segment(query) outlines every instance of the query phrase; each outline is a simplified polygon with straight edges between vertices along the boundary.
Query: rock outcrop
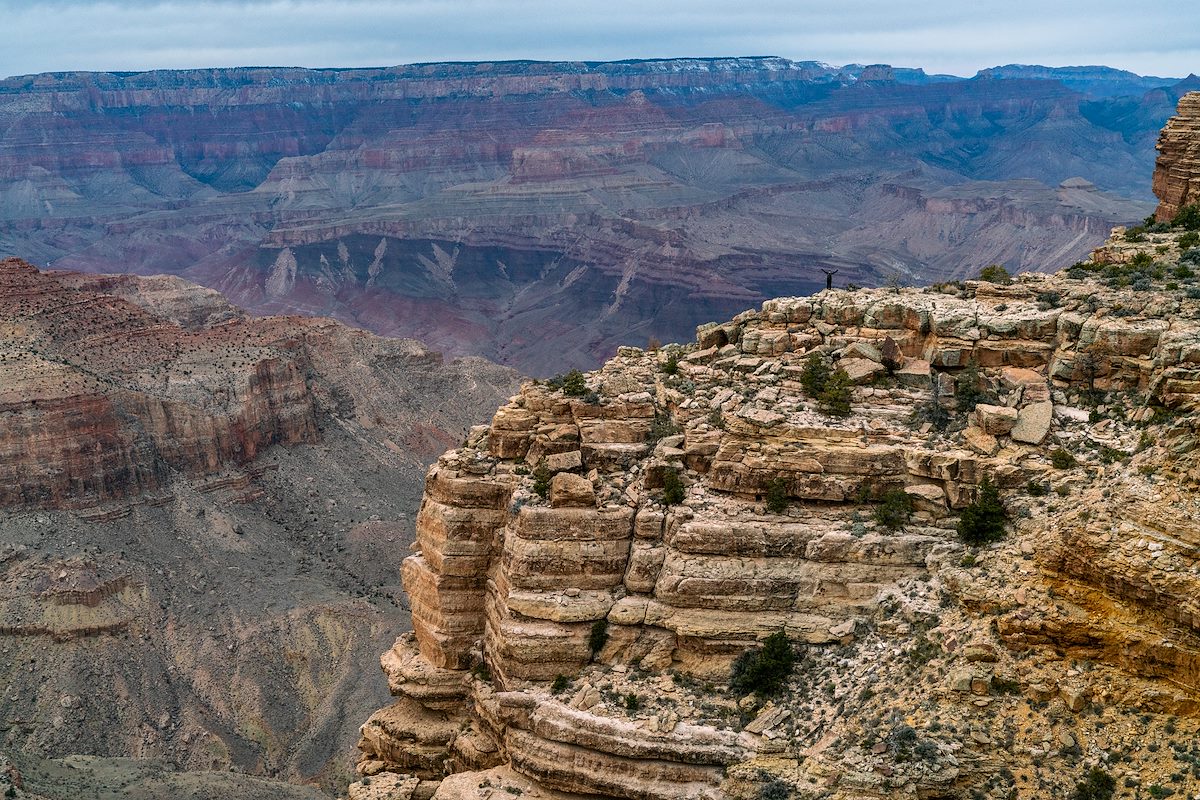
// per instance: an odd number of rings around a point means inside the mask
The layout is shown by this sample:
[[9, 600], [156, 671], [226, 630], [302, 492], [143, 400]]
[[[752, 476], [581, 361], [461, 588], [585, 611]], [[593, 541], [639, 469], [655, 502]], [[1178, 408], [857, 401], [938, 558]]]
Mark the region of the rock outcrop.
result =
[[[360, 772], [397, 772], [422, 779], [411, 791], [437, 798], [478, 798], [507, 783], [575, 796], [636, 798], [753, 797], [776, 781], [805, 797], [949, 797], [1030, 785], [1067, 793], [1080, 773], [1078, 757], [1110, 769], [1112, 752], [1132, 746], [1104, 726], [1142, 719], [1193, 742], [1200, 720], [1198, 589], [1193, 413], [1200, 404], [1200, 302], [1195, 291], [1110, 289], [1097, 278], [1023, 275], [1011, 285], [974, 281], [925, 289], [826, 291], [812, 297], [774, 299], [723, 324], [701, 325], [692, 344], [655, 351], [624, 348], [585, 382], [530, 383], [428, 472], [414, 552], [403, 564], [415, 627], [381, 659], [396, 701], [362, 728]], [[734, 659], [779, 630], [806, 653], [787, 695], [770, 702], [724, 691]], [[1013, 525], [1006, 540], [977, 550], [965, 547], [955, 530], [985, 478], [999, 488]], [[812, 388], [812, 358], [835, 363], [852, 385], [848, 414]], [[1146, 783], [1171, 771], [1156, 745], [1133, 756]], [[1013, 714], [1030, 727], [1004, 734]]]
[[395, 577], [410, 541], [425, 466], [516, 387], [516, 373], [477, 358], [450, 362], [413, 341], [387, 340], [324, 318], [250, 318], [216, 293], [178, 279], [43, 272], [19, 260], [0, 260], [0, 689], [0, 749], [24, 764], [35, 763], [44, 783], [88, 784], [83, 761], [65, 767], [49, 762], [63, 757], [160, 758], [173, 769], [215, 771], [204, 777], [140, 775], [134, 766], [96, 762], [94, 787], [159, 783], [147, 796], [170, 795], [163, 785], [209, 786], [200, 796], [312, 797], [318, 790], [229, 777], [230, 769], [257, 776], [340, 785], [348, 743], [359, 721], [385, 698], [358, 667], [408, 626]]
[[1180, 99], [1176, 115], [1170, 119], [1160, 135], [1157, 147], [1159, 152], [1153, 179], [1153, 191], [1160, 201], [1155, 213], [1156, 220], [1169, 223], [1185, 205], [1200, 204], [1200, 90], [1186, 95]]

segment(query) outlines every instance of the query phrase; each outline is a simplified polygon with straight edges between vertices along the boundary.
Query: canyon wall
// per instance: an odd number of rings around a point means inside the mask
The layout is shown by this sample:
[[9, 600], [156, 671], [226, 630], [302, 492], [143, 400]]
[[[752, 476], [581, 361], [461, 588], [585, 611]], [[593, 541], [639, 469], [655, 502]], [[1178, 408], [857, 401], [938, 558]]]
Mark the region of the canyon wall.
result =
[[988, 263], [1038, 270], [1069, 265], [1100, 243], [1111, 225], [1139, 220], [1151, 211], [1140, 177], [1150, 166], [1154, 136], [1192, 82], [1169, 83], [1131, 98], [1077, 92], [1050, 75], [948, 80], [881, 66], [866, 70], [771, 58], [582, 63], [437, 64], [365, 70], [248, 69], [36, 75], [0, 82], [0, 251], [61, 269], [178, 275], [218, 290], [252, 312], [326, 315], [388, 336], [412, 336], [449, 355], [477, 354], [537, 375], [599, 362], [632, 341], [681, 339], [705, 319], [722, 319], [773, 296], [808, 293], [824, 284], [821, 269], [838, 270], [839, 285], [966, 278]]
[[[499, 796], [660, 798], [1066, 796], [1092, 765], [1147, 785], [1200, 786], [1188, 765], [1200, 721], [1196, 500], [1195, 424], [1200, 353], [1200, 302], [1192, 276], [1170, 290], [1131, 290], [1112, 254], [1146, 252], [1186, 268], [1189, 242], [1177, 231], [1128, 247], [1118, 238], [1074, 277], [1023, 275], [1012, 284], [969, 281], [925, 289], [825, 291], [811, 297], [774, 299], [725, 323], [702, 325], [693, 343], [651, 351], [624, 347], [581, 385], [531, 382], [428, 471], [414, 552], [402, 566], [414, 623], [380, 661], [396, 700], [361, 727], [361, 781], [350, 786], [350, 797], [482, 798]], [[734, 661], [779, 630], [803, 653], [784, 694], [769, 698], [727, 688]], [[1011, 523], [999, 543], [971, 548], [955, 532], [979, 502], [985, 479], [998, 488]], [[814, 353], [841, 369], [849, 385], [846, 415], [804, 387]]]
[[[411, 340], [385, 340], [330, 320], [307, 317], [251, 318], [216, 293], [177, 278], [43, 272], [20, 260], [0, 260], [0, 734], [0, 746], [51, 796], [81, 780], [86, 796], [102, 785], [155, 783], [169, 768], [206, 772], [207, 777], [179, 778], [178, 787], [205, 781], [273, 797], [314, 797], [318, 790], [258, 779], [345, 785], [347, 751], [360, 717], [379, 704], [381, 691], [364, 678], [358, 665], [409, 626], [397, 578], [427, 464], [516, 386], [516, 373], [480, 359], [448, 360]], [[107, 758], [147, 758], [146, 774]], [[37, 760], [82, 757], [55, 768]], [[256, 779], [220, 778], [232, 769]]]

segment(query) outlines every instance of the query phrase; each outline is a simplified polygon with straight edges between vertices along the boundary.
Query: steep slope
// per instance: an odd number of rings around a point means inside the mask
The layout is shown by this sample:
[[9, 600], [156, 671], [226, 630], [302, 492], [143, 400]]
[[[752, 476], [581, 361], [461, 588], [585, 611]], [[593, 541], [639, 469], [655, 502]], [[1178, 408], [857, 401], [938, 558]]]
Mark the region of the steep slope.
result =
[[[378, 690], [359, 676], [355, 665], [409, 624], [394, 576], [409, 541], [423, 467], [435, 453], [460, 440], [467, 422], [512, 391], [515, 373], [477, 358], [448, 362], [415, 342], [384, 339], [317, 318], [250, 318], [215, 293], [177, 279], [40, 272], [22, 261], [0, 261], [0, 676], [0, 746], [20, 761], [75, 755], [157, 758], [179, 769], [245, 772], [297, 781], [338, 782], [359, 713], [378, 704]], [[36, 774], [76, 775], [75, 767], [34, 766]], [[125, 783], [160, 780], [161, 767]], [[97, 761], [92, 772], [112, 776], [116, 767]]]
[[774, 58], [600, 63], [433, 64], [370, 70], [246, 69], [125, 74], [79, 73], [30, 76], [0, 82], [0, 249], [69, 270], [175, 273], [219, 290], [252, 312], [324, 314], [388, 335], [412, 336], [450, 354], [477, 353], [539, 375], [597, 362], [631, 340], [685, 338], [695, 325], [781, 294], [806, 293], [823, 284], [821, 269], [837, 269], [840, 284], [878, 285], [895, 276], [910, 283], [966, 277], [992, 261], [1021, 269], [1059, 268], [1084, 256], [1113, 225], [1143, 218], [1150, 210], [1142, 181], [1155, 135], [1179, 96], [1173, 85], [1134, 99], [1083, 95], [1052, 79], [929, 80], [884, 66], [838, 68]]
[[[968, 281], [925, 289], [825, 291], [811, 297], [774, 299], [723, 324], [701, 326], [693, 344], [652, 352], [628, 347], [581, 382], [530, 384], [428, 472], [414, 552], [403, 565], [415, 626], [380, 661], [397, 702], [375, 713], [362, 729], [360, 781], [350, 797], [432, 796], [438, 800], [503, 796], [658, 798], [1068, 797], [1079, 782], [1115, 780], [1121, 798], [1200, 790], [1200, 722], [1196, 428], [1200, 308], [1193, 244], [1176, 230], [1127, 246], [1121, 241], [1066, 276], [1023, 275], [1013, 284]], [[799, 647], [799, 663], [780, 696], [728, 689], [731, 664], [778, 630]], [[1144, 266], [1139, 251], [1174, 269], [1171, 287], [1128, 289]], [[997, 488], [1009, 521], [1005, 538], [963, 541], [987, 533], [988, 483]], [[835, 365], [847, 384], [841, 396], [813, 361]]]

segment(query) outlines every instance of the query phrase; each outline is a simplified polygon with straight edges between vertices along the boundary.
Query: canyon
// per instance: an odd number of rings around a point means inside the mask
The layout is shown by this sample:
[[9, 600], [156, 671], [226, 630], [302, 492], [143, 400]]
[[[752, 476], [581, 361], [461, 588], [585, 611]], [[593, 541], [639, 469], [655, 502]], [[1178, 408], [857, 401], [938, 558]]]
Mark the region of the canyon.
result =
[[166, 786], [212, 794], [289, 798], [322, 797], [347, 779], [347, 747], [362, 716], [379, 703], [381, 689], [363, 678], [361, 664], [408, 626], [407, 604], [396, 579], [409, 542], [425, 465], [516, 386], [516, 373], [478, 358], [447, 360], [412, 340], [385, 340], [324, 318], [249, 316], [216, 293], [177, 278], [47, 272], [12, 258], [0, 262], [0, 688], [0, 748], [29, 789], [53, 797], [88, 796], [104, 787], [162, 797]]
[[[1054, 275], [989, 272], [984, 279], [774, 298], [723, 323], [703, 324], [689, 343], [648, 349], [626, 346], [596, 371], [523, 384], [520, 391], [428, 470], [413, 552], [402, 564], [414, 625], [379, 660], [394, 700], [361, 726], [359, 779], [347, 789], [351, 800], [531, 798], [832, 798], [1191, 797], [1200, 787], [1200, 646], [1197, 411], [1200, 398], [1200, 230], [1166, 224], [1149, 230], [1119, 228], [1088, 258]], [[779, 633], [795, 648], [797, 662], [781, 692], [738, 683]], [[1178, 165], [1197, 92], [1160, 136], [1156, 187], [1165, 206], [1176, 196], [1160, 176]]]
[[[982, 75], [970, 82], [881, 67], [845, 69], [768, 59], [610, 64], [429, 65], [373, 71], [234, 70], [199, 73], [68, 74], [8, 80], [0, 92], [6, 135], [3, 243], [70, 270], [0, 259], [0, 792], [18, 798], [233, 796], [312, 800], [336, 791], [356, 800], [543, 798], [1066, 798], [1081, 785], [1112, 780], [1116, 797], [1190, 796], [1200, 789], [1197, 407], [1200, 387], [1200, 234], [1191, 225], [1198, 94], [1177, 83], [1136, 99], [1040, 78]], [[796, 134], [837, 163], [872, 141], [906, 177], [882, 184], [867, 173], [809, 186], [827, 204], [823, 223], [778, 184], [692, 212], [651, 191], [668, 152], [696, 169], [695, 186], [758, 180], [751, 163]], [[798, 236], [875, 204], [922, 213], [892, 227], [861, 217], [863, 229], [924, 254], [930, 284], [816, 291]], [[1157, 138], [1156, 223], [1127, 228], [1155, 208], [1125, 176], [1141, 129], [1177, 99], [1177, 112]], [[447, 132], [445, 119], [480, 120], [518, 97], [545, 147]], [[573, 203], [610, 199], [560, 228], [562, 247], [544, 262], [546, 189], [577, 180]], [[979, 133], [1018, 120], [1096, 145], [1105, 164], [1085, 180], [1060, 141]], [[782, 635], [796, 660], [778, 692], [738, 680]], [[944, 127], [975, 131], [990, 145], [941, 153], [971, 176], [925, 161]], [[534, 372], [616, 353], [594, 369], [537, 381], [466, 351], [502, 355]], [[550, 106], [611, 134], [610, 150], [551, 126]], [[832, 248], [820, 263], [846, 280], [890, 277]], [[652, 243], [635, 262], [592, 249], [613, 231]], [[1013, 259], [952, 254], [967, 228], [1011, 251]], [[742, 129], [695, 124], [751, 95]], [[365, 198], [378, 178], [389, 203], [326, 207], [330, 191]], [[424, 332], [453, 356], [360, 329]], [[495, 313], [501, 282], [530, 305], [526, 316]], [[384, 92], [395, 102], [377, 117], [341, 104]], [[630, 342], [691, 325], [686, 343], [637, 347]], [[596, 274], [623, 262], [616, 304]], [[920, 155], [904, 148], [906, 124], [930, 134]], [[779, 249], [774, 257], [722, 245], [751, 238]], [[451, 189], [477, 205], [432, 213]], [[174, 142], [183, 108], [203, 135]], [[986, 514], [1005, 514], [1004, 536], [979, 533]], [[323, 134], [304, 133], [313, 108], [325, 110]], [[900, 234], [941, 214], [923, 241]], [[989, 261], [1039, 268], [1012, 278]], [[1080, 135], [1081, 119], [1112, 134]]]
[[686, 339], [696, 324], [729, 316], [777, 295], [805, 294], [825, 284], [821, 270], [837, 270], [838, 285], [919, 284], [968, 277], [992, 262], [1017, 270], [1055, 270], [1086, 256], [1115, 224], [1133, 223], [1152, 211], [1144, 183], [1158, 130], [1195, 79], [1150, 79], [1106, 69], [996, 68], [968, 80], [879, 65], [838, 67], [766, 57], [648, 61], [451, 63], [348, 70], [257, 68], [131, 73], [53, 73], [0, 80], [0, 253], [71, 271], [173, 274], [212, 288], [253, 313], [325, 315], [384, 335], [416, 338], [451, 357], [473, 353], [537, 376], [599, 363], [623, 343]]

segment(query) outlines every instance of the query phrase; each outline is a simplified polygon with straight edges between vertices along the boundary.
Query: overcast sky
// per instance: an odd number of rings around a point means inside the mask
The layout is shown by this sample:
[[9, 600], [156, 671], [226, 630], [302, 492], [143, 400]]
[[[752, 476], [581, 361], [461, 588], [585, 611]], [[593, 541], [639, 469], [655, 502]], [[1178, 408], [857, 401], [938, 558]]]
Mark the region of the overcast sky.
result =
[[1200, 2], [1181, 0], [1153, 3], [1106, 0], [827, 0], [395, 0], [221, 0], [186, 2], [139, 0], [0, 0], [0, 76], [67, 70], [134, 70], [245, 65], [330, 66], [378, 66], [427, 61], [519, 59], [602, 60], [647, 57], [771, 55], [833, 63], [888, 63], [968, 76], [980, 68], [1014, 62], [1054, 65], [1105, 64], [1141, 73], [1172, 77], [1200, 71]]

